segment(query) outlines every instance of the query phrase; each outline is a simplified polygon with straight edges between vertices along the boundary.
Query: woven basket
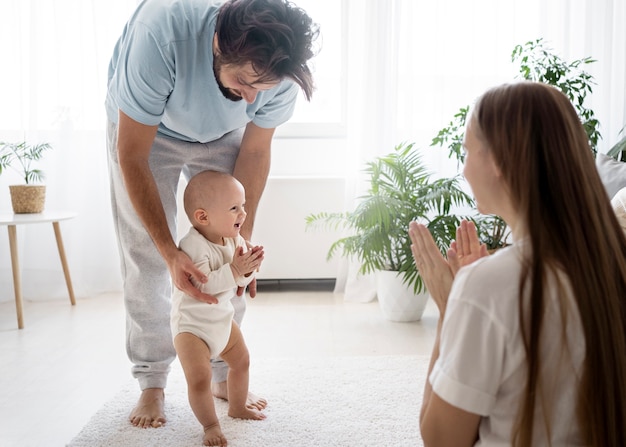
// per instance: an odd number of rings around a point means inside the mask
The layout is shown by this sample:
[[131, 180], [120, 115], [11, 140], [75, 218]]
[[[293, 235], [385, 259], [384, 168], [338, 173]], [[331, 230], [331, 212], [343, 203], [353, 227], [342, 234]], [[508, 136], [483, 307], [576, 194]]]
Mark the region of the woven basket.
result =
[[45, 200], [45, 193], [46, 189], [45, 185], [9, 185], [13, 211], [17, 214], [40, 213], [44, 210]]

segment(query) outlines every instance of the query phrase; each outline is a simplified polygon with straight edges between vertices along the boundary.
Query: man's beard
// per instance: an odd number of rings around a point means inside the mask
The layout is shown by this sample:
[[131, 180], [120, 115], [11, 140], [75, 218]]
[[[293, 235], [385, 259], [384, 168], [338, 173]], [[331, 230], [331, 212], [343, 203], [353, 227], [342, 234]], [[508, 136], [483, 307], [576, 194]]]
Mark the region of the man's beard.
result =
[[225, 87], [222, 83], [220, 79], [221, 67], [223, 64], [220, 59], [222, 58], [218, 55], [214, 55], [213, 70], [216, 81], [221, 92], [226, 98], [232, 101], [236, 102], [242, 100], [242, 97], [236, 94], [229, 89]]

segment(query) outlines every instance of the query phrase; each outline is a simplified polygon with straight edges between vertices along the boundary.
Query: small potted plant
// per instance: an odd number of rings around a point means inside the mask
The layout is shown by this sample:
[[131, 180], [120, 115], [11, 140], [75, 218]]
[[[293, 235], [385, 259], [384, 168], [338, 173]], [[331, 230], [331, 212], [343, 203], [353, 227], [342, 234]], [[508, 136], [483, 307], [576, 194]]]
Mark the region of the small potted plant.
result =
[[31, 145], [26, 142], [12, 143], [0, 142], [0, 174], [10, 167], [20, 174], [25, 184], [9, 185], [13, 210], [15, 214], [35, 213], [39, 213], [43, 211], [45, 203], [45, 185], [37, 184], [33, 184], [44, 179], [44, 175], [42, 171], [31, 166], [32, 163], [41, 159], [44, 151], [52, 148], [48, 143], [43, 143]]
[[[307, 216], [306, 221], [307, 227], [345, 228], [350, 234], [334, 242], [328, 250], [328, 259], [340, 251], [344, 256], [355, 258], [360, 262], [360, 274], [375, 273], [376, 277], [378, 300], [386, 317], [394, 321], [413, 321], [421, 318], [428, 296], [413, 259], [408, 229], [410, 221], [420, 221], [428, 227], [440, 249], [445, 252], [455, 236], [461, 217], [452, 213], [452, 206], [473, 206], [473, 200], [461, 188], [457, 177], [432, 180], [430, 175], [413, 144], [401, 144], [391, 153], [377, 158], [367, 164], [365, 171], [369, 177], [369, 190], [362, 196], [354, 211], [330, 213], [324, 212]], [[390, 299], [399, 299], [405, 301], [390, 303]]]

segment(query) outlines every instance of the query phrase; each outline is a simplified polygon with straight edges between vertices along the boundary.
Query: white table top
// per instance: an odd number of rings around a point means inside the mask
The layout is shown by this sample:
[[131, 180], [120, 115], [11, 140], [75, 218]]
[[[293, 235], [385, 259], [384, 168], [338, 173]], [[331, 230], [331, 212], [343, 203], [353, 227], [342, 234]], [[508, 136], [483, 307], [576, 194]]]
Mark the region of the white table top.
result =
[[59, 221], [71, 219], [77, 216], [77, 212], [59, 211], [45, 211], [41, 213], [15, 214], [0, 214], [0, 225], [16, 225], [36, 223], [40, 223], [59, 222]]

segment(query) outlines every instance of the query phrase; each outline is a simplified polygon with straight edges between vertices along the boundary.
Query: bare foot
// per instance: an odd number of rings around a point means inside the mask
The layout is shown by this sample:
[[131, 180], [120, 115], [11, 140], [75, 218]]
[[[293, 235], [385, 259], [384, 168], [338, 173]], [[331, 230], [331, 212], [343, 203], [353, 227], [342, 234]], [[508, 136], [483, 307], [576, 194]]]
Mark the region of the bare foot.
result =
[[229, 408], [228, 414], [230, 417], [242, 419], [261, 420], [266, 419], [266, 415], [260, 411], [255, 409], [245, 408], [236, 410]]
[[[264, 410], [267, 406], [267, 401], [263, 398], [256, 395], [250, 392], [248, 392], [246, 404], [246, 408], [253, 410]], [[213, 396], [224, 400], [228, 400], [227, 381], [222, 382], [211, 382], [211, 388]]]
[[219, 423], [214, 424], [204, 428], [203, 445], [208, 446], [212, 446], [223, 447], [227, 446], [227, 441], [221, 430]]
[[132, 425], [142, 428], [154, 427], [155, 428], [163, 426], [166, 422], [164, 411], [164, 392], [162, 388], [149, 388], [142, 391], [142, 393], [137, 404], [130, 414], [129, 419]]

